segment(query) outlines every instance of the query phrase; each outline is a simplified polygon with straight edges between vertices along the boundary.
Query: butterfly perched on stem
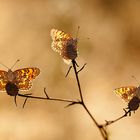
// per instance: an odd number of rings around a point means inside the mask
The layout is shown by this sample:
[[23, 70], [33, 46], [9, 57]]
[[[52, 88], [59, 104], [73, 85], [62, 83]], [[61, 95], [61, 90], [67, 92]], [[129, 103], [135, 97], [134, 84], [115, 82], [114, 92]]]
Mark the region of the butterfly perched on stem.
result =
[[139, 107], [140, 101], [140, 85], [139, 87], [133, 86], [124, 86], [126, 87], [121, 87], [114, 90], [115, 94], [119, 95], [124, 101], [128, 102], [128, 106], [127, 109], [131, 110], [129, 111], [134, 111], [135, 113], [135, 109], [136, 111]]
[[70, 64], [70, 62], [76, 58], [77, 56], [77, 38], [74, 39], [71, 35], [66, 33], [63, 31], [55, 29], [52, 29], [50, 33], [51, 36], [53, 41], [51, 46], [54, 51], [59, 53], [62, 57], [65, 63]]
[[[8, 95], [12, 96], [16, 96], [17, 95], [19, 90], [29, 90], [32, 86], [32, 80], [36, 78], [40, 73], [40, 72], [39, 68], [34, 67], [28, 68], [24, 68], [13, 71], [11, 70], [16, 63], [15, 63], [10, 70], [8, 67], [8, 71], [0, 70], [0, 91], [5, 91], [9, 94]], [[17, 62], [20, 60], [15, 61]]]

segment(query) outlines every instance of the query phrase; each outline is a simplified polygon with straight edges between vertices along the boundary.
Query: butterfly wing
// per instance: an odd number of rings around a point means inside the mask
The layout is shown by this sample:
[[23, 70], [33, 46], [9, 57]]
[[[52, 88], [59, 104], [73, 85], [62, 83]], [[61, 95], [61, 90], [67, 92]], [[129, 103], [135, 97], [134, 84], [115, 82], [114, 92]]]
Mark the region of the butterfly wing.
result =
[[8, 76], [7, 78], [8, 73], [6, 71], [2, 70], [0, 70], [0, 91], [5, 91], [5, 87], [8, 81]]
[[120, 96], [124, 101], [128, 102], [136, 95], [137, 87], [133, 86], [128, 86], [124, 87], [116, 88], [114, 91], [114, 93]]
[[14, 83], [18, 86], [19, 90], [29, 90], [32, 86], [32, 80], [36, 78], [36, 75], [37, 77], [40, 73], [40, 70], [38, 68], [32, 67], [34, 68], [27, 68], [19, 69], [13, 72], [14, 76], [15, 76], [15, 80]]
[[50, 33], [51, 36], [53, 41], [51, 46], [53, 50], [57, 52], [61, 55], [61, 54], [63, 47], [65, 47], [69, 41], [70, 42], [74, 40], [73, 39], [71, 35], [70, 34], [66, 34], [65, 32], [55, 29], [52, 29]]

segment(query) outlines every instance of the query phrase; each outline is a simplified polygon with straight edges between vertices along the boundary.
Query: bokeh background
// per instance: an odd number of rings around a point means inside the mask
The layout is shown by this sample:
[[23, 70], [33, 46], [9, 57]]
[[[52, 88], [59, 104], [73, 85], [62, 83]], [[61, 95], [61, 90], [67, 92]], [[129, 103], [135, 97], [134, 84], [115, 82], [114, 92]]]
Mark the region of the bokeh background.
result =
[[[35, 81], [32, 89], [22, 93], [32, 93], [36, 96], [40, 96], [45, 97], [42, 89], [46, 86], [48, 94], [52, 97], [68, 99], [74, 100], [79, 98], [79, 95], [74, 74], [72, 70], [67, 78], [64, 78], [69, 66], [65, 64], [60, 56], [56, 53], [52, 51], [51, 46], [50, 30], [54, 28], [65, 31], [75, 37], [77, 31], [77, 27], [80, 26], [80, 30], [78, 36], [79, 40], [78, 43], [79, 55], [77, 59], [78, 64], [81, 66], [85, 63], [87, 64], [84, 70], [79, 74], [84, 98], [87, 106], [99, 123], [104, 123], [104, 120], [111, 120], [123, 115], [123, 108], [127, 107], [127, 103], [124, 102], [112, 92], [113, 89], [118, 87], [130, 85], [139, 86], [139, 84], [132, 78], [132, 74], [140, 81], [140, 22], [139, 13], [140, 15], [140, 1], [136, 0], [50, 0], [0, 0], [0, 62], [10, 68], [18, 58], [20, 60], [13, 69], [14, 70], [21, 68], [35, 66], [41, 69], [41, 73]], [[0, 92], [0, 140], [47, 140], [92, 140], [90, 139], [103, 140], [98, 130], [81, 106], [72, 106], [68, 108], [63, 108], [67, 105], [66, 103], [50, 101], [29, 99], [24, 109], [22, 109], [22, 105], [25, 100], [19, 96], [17, 100], [18, 104], [17, 108], [15, 105], [12, 97], [8, 96], [5, 92]], [[130, 140], [132, 139], [139, 140], [140, 134], [140, 113], [138, 109], [137, 112], [130, 117], [125, 118], [108, 127], [108, 131], [110, 140]], [[0, 65], [0, 69], [7, 70], [4, 66]]]

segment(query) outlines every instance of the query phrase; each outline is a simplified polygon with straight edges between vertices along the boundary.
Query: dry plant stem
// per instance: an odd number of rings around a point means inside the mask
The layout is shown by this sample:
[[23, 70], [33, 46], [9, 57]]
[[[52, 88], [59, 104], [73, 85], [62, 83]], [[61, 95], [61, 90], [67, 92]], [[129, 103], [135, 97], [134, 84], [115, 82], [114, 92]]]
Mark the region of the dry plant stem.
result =
[[108, 140], [108, 136], [105, 129], [102, 127], [100, 127], [100, 126], [95, 119], [88, 109], [84, 102], [84, 101], [82, 93], [79, 79], [78, 75], [79, 71], [77, 71], [76, 66], [76, 61], [74, 60], [72, 60], [73, 67], [76, 78], [77, 83], [79, 91], [81, 102], [80, 103], [84, 108], [88, 114], [95, 124], [99, 129], [101, 134], [104, 139], [104, 140]]
[[107, 127], [107, 126], [112, 124], [120, 120], [125, 117], [127, 117], [128, 113], [130, 117], [131, 113], [131, 110], [126, 111], [124, 108], [125, 114], [114, 120], [110, 121], [107, 121], [106, 119], [106, 123], [102, 125], [99, 126], [103, 127]]
[[40, 97], [34, 96], [23, 94], [18, 93], [18, 96], [26, 98], [29, 98], [43, 100], [50, 100], [63, 102], [74, 103], [72, 102], [79, 103], [78, 101], [69, 100], [65, 99], [53, 98], [52, 98], [47, 95], [47, 97]]

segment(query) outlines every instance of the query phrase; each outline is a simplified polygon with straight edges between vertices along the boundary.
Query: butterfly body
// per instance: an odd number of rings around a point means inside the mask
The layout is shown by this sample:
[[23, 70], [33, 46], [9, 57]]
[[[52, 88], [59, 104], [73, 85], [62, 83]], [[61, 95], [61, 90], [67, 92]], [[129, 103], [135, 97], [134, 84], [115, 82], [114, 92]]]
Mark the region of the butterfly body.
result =
[[12, 96], [16, 96], [18, 94], [19, 90], [17, 86], [18, 85], [13, 84], [15, 83], [8, 82], [5, 87], [5, 89], [8, 95]]
[[72, 60], [76, 58], [77, 56], [77, 49], [76, 51], [77, 40], [69, 40], [71, 41], [67, 41], [66, 46], [63, 47], [61, 54], [62, 57], [67, 60], [67, 59], [71, 59]]
[[77, 56], [77, 39], [74, 39], [71, 35], [64, 32], [56, 29], [52, 29], [50, 33], [51, 36], [53, 41], [51, 46], [54, 51], [57, 52], [61, 55], [65, 62], [69, 64], [71, 61], [72, 60], [76, 58]]
[[10, 82], [14, 82], [15, 78], [16, 79], [15, 75], [10, 68], [7, 73], [7, 80]]

